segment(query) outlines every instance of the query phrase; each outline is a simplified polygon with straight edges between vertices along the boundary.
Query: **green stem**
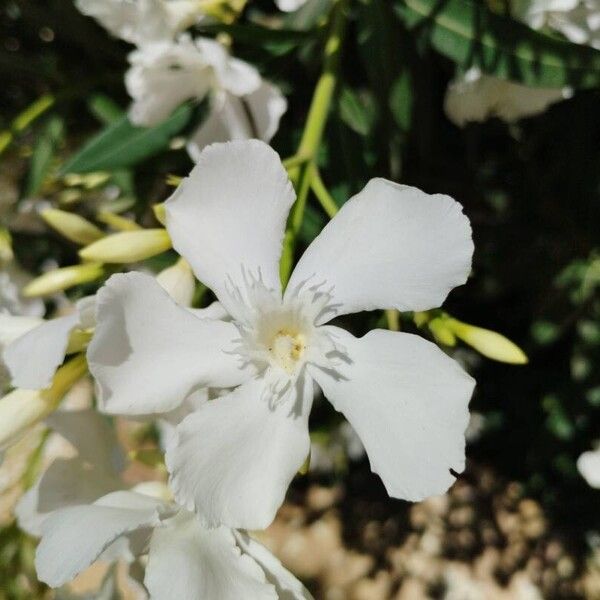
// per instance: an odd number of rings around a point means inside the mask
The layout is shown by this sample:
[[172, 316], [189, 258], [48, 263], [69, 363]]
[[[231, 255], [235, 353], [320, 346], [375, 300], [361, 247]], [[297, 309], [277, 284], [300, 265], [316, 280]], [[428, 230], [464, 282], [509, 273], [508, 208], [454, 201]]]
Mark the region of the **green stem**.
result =
[[291, 213], [285, 239], [281, 267], [282, 283], [287, 283], [291, 270], [296, 238], [302, 224], [308, 194], [314, 172], [313, 164], [321, 142], [337, 82], [342, 43], [346, 28], [345, 7], [348, 0], [337, 0], [332, 12], [331, 26], [324, 52], [324, 67], [314, 92], [305, 127], [298, 150], [291, 164], [286, 164], [291, 179], [298, 191], [298, 196]]
[[311, 188], [322, 207], [331, 220], [339, 210], [339, 208], [337, 204], [327, 189], [316, 166], [315, 166], [310, 180], [311, 182]]

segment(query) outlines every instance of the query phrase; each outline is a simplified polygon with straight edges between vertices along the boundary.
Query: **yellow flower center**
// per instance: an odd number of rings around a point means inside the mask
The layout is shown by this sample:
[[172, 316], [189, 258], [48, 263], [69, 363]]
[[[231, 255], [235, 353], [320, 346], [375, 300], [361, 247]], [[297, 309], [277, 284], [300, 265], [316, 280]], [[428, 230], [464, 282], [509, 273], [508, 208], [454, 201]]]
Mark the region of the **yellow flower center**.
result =
[[273, 338], [269, 347], [269, 351], [276, 362], [280, 365], [283, 370], [290, 374], [294, 372], [297, 363], [301, 358], [304, 352], [306, 346], [306, 342], [304, 334], [286, 329], [279, 329]]

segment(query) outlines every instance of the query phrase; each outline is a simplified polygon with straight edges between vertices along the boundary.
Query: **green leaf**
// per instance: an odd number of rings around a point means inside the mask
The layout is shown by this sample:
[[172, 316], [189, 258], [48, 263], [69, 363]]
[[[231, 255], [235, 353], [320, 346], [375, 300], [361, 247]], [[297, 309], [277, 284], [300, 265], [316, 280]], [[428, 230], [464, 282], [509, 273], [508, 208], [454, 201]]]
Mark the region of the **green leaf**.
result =
[[63, 139], [64, 125], [63, 119], [57, 116], [52, 116], [47, 123], [44, 129], [36, 142], [31, 159], [26, 183], [23, 192], [23, 197], [30, 197], [34, 195], [39, 191], [43, 184], [45, 179], [49, 172], [58, 146]]
[[413, 105], [413, 89], [411, 83], [411, 77], [408, 70], [404, 70], [397, 78], [394, 82], [390, 91], [389, 104], [390, 110], [396, 122], [404, 132], [408, 132], [411, 126]]
[[299, 9], [285, 15], [282, 20], [285, 27], [294, 30], [306, 30], [311, 29], [326, 21], [328, 13], [331, 9], [333, 4], [332, 0], [310, 0]]
[[375, 120], [376, 114], [376, 107], [373, 98], [365, 94], [361, 95], [348, 87], [344, 87], [340, 93], [339, 102], [340, 118], [353, 130], [360, 135], [367, 135], [371, 130]]
[[260, 47], [275, 55], [283, 55], [300, 45], [306, 43], [310, 38], [310, 32], [292, 29], [270, 28], [251, 23], [245, 23], [243, 24], [224, 24], [199, 26], [200, 33], [204, 35], [213, 35], [224, 33], [230, 35], [235, 42]]
[[187, 104], [180, 107], [166, 120], [156, 126], [148, 128], [144, 128], [133, 126], [125, 115], [109, 125], [86, 144], [61, 170], [61, 174], [72, 173], [81, 173], [97, 171], [110, 171], [132, 166], [151, 156], [155, 155], [167, 148], [171, 138], [182, 130], [188, 123], [192, 115], [192, 107]]
[[576, 87], [594, 87], [600, 85], [600, 52], [590, 47], [576, 44], [533, 30], [527, 26], [508, 17], [493, 13], [479, 0], [404, 0], [396, 5], [396, 11], [412, 31], [420, 31], [437, 51], [454, 61], [463, 69], [478, 65], [484, 72], [501, 78], [514, 80], [531, 86], [558, 87], [569, 85]]
[[88, 103], [88, 107], [91, 113], [102, 123], [107, 125], [112, 123], [123, 117], [124, 113], [123, 109], [110, 98], [102, 94], [97, 94], [92, 97]]

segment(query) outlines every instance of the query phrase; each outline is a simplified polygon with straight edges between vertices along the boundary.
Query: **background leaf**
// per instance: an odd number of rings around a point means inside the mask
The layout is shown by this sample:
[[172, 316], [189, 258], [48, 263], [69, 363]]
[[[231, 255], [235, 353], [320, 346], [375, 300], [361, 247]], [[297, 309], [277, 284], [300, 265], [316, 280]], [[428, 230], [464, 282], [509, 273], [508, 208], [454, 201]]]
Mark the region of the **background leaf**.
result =
[[132, 125], [126, 115], [109, 125], [102, 131], [91, 139], [62, 169], [61, 173], [80, 173], [98, 171], [109, 171], [135, 165], [141, 161], [158, 153], [167, 148], [171, 138], [182, 130], [190, 120], [193, 111], [190, 105], [184, 105], [179, 108], [166, 120], [154, 127], [142, 128]]
[[505, 16], [493, 13], [481, 2], [470, 0], [404, 0], [396, 5], [396, 11], [413, 32], [420, 31], [437, 51], [454, 61], [463, 69], [478, 65], [486, 73], [532, 86], [547, 87], [558, 87], [569, 85], [580, 87], [594, 87], [600, 85], [600, 52], [590, 47], [576, 44], [535, 31], [525, 25]]
[[25, 186], [23, 190], [23, 197], [30, 197], [34, 195], [39, 191], [43, 184], [45, 179], [49, 172], [57, 149], [63, 138], [64, 132], [64, 124], [63, 119], [57, 116], [52, 116], [48, 121], [46, 125], [36, 142], [31, 159], [29, 170]]

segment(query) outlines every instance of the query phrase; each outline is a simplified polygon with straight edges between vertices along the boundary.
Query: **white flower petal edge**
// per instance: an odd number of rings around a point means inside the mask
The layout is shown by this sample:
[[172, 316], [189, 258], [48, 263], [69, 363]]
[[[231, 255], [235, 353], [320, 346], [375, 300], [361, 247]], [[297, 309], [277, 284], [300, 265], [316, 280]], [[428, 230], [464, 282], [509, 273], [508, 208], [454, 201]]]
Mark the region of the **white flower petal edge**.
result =
[[248, 301], [245, 295], [249, 279], [259, 278], [265, 287], [279, 292], [281, 285], [279, 275], [279, 262], [287, 216], [295, 197], [291, 184], [276, 152], [258, 140], [211, 145], [203, 151], [198, 163], [166, 203], [167, 225], [174, 247], [191, 265], [197, 278], [211, 288], [228, 312], [238, 318], [243, 315]]
[[103, 411], [110, 413], [141, 414], [167, 412], [177, 407], [191, 393], [198, 387], [232, 387], [245, 381], [251, 374], [240, 363], [239, 357], [230, 353], [239, 334], [234, 324], [216, 320], [201, 319], [177, 304], [152, 277], [138, 273], [113, 275], [97, 295], [97, 324], [95, 333], [87, 352], [89, 367], [99, 385], [99, 402]]
[[435, 345], [415, 335], [375, 329], [362, 338], [357, 338], [337, 327], [328, 327], [343, 358], [335, 372], [325, 371], [313, 366], [307, 368], [336, 409], [344, 414], [363, 442], [373, 471], [379, 474], [390, 496], [415, 501], [444, 493], [456, 479], [450, 471], [463, 472], [465, 461], [465, 433], [469, 418], [468, 404], [475, 382], [457, 363], [446, 355]]
[[69, 581], [96, 560], [104, 550], [122, 535], [144, 527], [151, 527], [160, 524], [160, 514], [167, 511], [167, 505], [160, 500], [134, 492], [118, 491], [102, 497], [92, 504], [65, 508], [52, 513], [45, 521], [42, 527], [43, 536], [37, 550], [35, 563], [39, 579], [52, 587], [57, 587]]
[[38, 326], [30, 330], [7, 346], [3, 352], [4, 361], [10, 372], [13, 386], [23, 389], [37, 390], [44, 389], [50, 385], [57, 369], [62, 363], [67, 352], [71, 333], [78, 328], [83, 330], [92, 328], [95, 323], [95, 299], [92, 295], [81, 299], [75, 304], [75, 308], [72, 314], [41, 322]]
[[248, 555], [241, 552], [237, 545], [232, 531], [224, 527], [209, 530], [202, 527], [196, 518], [188, 513], [179, 513], [172, 521], [168, 527], [156, 528], [150, 541], [149, 558], [146, 570], [145, 584], [152, 597], [157, 600], [167, 600], [173, 598], [180, 600], [217, 599], [222, 600], [238, 600], [244, 598], [255, 600], [277, 600], [277, 594], [273, 586], [268, 584], [264, 573], [257, 563]]
[[70, 334], [79, 324], [79, 315], [76, 311], [73, 314], [46, 321], [28, 332], [7, 346], [3, 354], [4, 361], [11, 375], [13, 386], [25, 389], [43, 389], [49, 386], [58, 366], [63, 362], [69, 341]]
[[193, 161], [197, 162], [203, 149], [211, 143], [254, 138], [269, 142], [278, 129], [280, 119], [287, 109], [287, 100], [276, 87], [268, 82], [263, 81], [257, 90], [245, 96], [237, 97], [225, 91], [215, 94], [211, 99], [211, 106], [209, 115], [192, 136], [187, 145], [187, 151]]
[[312, 596], [300, 581], [284, 568], [280, 561], [263, 546], [243, 531], [233, 531], [237, 542], [241, 550], [252, 556], [265, 573], [267, 580], [275, 586], [279, 598], [290, 600], [296, 599], [301, 600], [312, 600]]
[[273, 394], [269, 382], [263, 379], [255, 379], [238, 388], [228, 395], [209, 402], [183, 420], [176, 430], [176, 437], [167, 449], [166, 462], [172, 475], [171, 486], [179, 503], [196, 512], [204, 525], [211, 527], [224, 523], [232, 527], [241, 526], [252, 529], [262, 529], [270, 524], [283, 500], [289, 484], [307, 457], [310, 446], [308, 420], [314, 393], [312, 378], [303, 376], [280, 397], [278, 406], [272, 404]]
[[338, 315], [366, 310], [395, 308], [401, 311], [420, 311], [440, 306], [452, 288], [464, 284], [470, 272], [473, 249], [470, 225], [459, 204], [450, 197], [438, 194], [430, 195], [412, 187], [396, 184], [383, 179], [372, 179], [360, 193], [349, 200], [310, 245], [298, 263], [290, 279], [285, 296], [286, 300], [304, 293], [312, 294], [310, 288], [317, 287], [330, 296], [328, 310], [318, 318], [317, 323], [323, 323]]

